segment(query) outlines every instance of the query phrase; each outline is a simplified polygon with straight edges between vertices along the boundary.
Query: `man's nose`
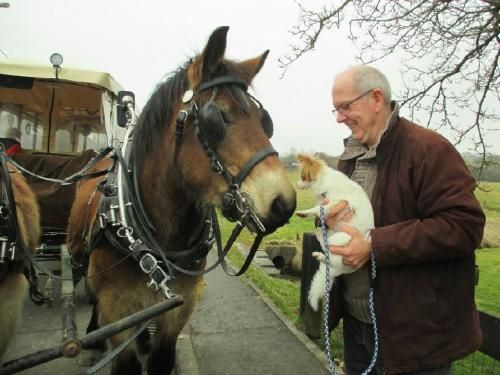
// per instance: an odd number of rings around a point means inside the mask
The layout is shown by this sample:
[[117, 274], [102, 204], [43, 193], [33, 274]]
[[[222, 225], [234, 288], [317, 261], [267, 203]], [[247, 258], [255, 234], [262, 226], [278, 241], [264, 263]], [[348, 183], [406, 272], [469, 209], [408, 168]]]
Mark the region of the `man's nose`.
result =
[[341, 123], [345, 122], [346, 118], [347, 120], [347, 116], [345, 116], [345, 115], [342, 111], [338, 111], [336, 117], [336, 119], [337, 123]]

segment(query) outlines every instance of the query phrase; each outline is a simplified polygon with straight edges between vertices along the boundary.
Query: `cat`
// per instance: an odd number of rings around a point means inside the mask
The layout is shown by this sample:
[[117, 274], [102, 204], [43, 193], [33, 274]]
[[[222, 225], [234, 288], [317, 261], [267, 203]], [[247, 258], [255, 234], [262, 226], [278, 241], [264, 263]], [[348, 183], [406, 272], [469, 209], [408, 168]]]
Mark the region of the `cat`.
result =
[[[329, 202], [325, 205], [324, 210], [325, 216], [331, 208], [341, 201], [347, 201], [352, 214], [344, 223], [356, 228], [368, 237], [370, 229], [374, 228], [374, 218], [372, 206], [369, 198], [361, 186], [341, 172], [327, 166], [324, 161], [307, 154], [301, 153], [297, 157], [300, 164], [301, 178], [296, 185], [300, 189], [310, 188], [317, 194], [319, 199], [327, 198]], [[313, 252], [312, 256], [320, 262], [318, 270], [313, 277], [308, 296], [308, 300], [314, 311], [318, 311], [319, 301], [326, 297], [326, 265], [324, 252]], [[330, 254], [330, 287], [332, 284], [334, 277], [355, 271], [355, 267], [343, 264], [342, 255]], [[350, 242], [352, 236], [330, 227], [327, 231], [327, 241], [329, 246], [344, 246]], [[296, 211], [298, 217], [320, 216], [320, 205], [306, 210]], [[319, 226], [316, 231], [316, 236], [324, 251], [329, 251], [324, 247], [323, 230]]]

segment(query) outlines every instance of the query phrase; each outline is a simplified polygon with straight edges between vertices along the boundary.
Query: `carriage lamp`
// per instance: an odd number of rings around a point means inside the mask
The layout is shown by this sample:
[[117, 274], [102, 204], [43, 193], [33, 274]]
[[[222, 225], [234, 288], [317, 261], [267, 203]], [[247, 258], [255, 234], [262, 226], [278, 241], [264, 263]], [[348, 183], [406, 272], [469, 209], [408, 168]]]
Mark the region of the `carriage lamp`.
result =
[[50, 61], [52, 64], [54, 68], [60, 68], [63, 62], [63, 58], [61, 54], [57, 53], [53, 53], [50, 57]]
[[61, 68], [61, 64], [63, 63], [63, 58], [61, 54], [57, 53], [53, 53], [50, 57], [50, 61], [52, 64], [55, 70], [56, 79], [59, 79], [59, 72]]

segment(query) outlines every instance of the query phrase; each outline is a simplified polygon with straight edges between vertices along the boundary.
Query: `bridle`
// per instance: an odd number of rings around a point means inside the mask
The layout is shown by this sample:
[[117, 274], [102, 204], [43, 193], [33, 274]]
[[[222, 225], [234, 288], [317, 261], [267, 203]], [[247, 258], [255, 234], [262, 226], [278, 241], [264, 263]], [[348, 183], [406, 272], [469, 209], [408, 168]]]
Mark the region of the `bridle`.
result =
[[[196, 97], [202, 92], [212, 88], [212, 97], [208, 104], [213, 102], [218, 88], [222, 86], [232, 86], [245, 92], [248, 88], [247, 84], [239, 78], [225, 75], [200, 84], [196, 91], [188, 90], [183, 94], [183, 107], [178, 114], [176, 122], [176, 136], [175, 157], [177, 161], [184, 127], [187, 120], [191, 119], [195, 133], [206, 154], [209, 159], [212, 170], [223, 177], [228, 187], [222, 198], [222, 212], [227, 219], [233, 222], [239, 221], [245, 225], [249, 225], [259, 234], [264, 234], [267, 230], [254, 211], [251, 196], [247, 193], [240, 190], [243, 181], [257, 164], [269, 156], [279, 154], [272, 146], [262, 149], [254, 154], [245, 164], [236, 176], [232, 175], [221, 160], [216, 150], [207, 139], [207, 135], [203, 130], [203, 121], [207, 121], [200, 114], [204, 111], [204, 106], [200, 107], [196, 102]], [[260, 110], [265, 112], [269, 121], [271, 121], [269, 116], [259, 101], [247, 93], [250, 97], [258, 103]], [[214, 121], [223, 121], [221, 118]]]

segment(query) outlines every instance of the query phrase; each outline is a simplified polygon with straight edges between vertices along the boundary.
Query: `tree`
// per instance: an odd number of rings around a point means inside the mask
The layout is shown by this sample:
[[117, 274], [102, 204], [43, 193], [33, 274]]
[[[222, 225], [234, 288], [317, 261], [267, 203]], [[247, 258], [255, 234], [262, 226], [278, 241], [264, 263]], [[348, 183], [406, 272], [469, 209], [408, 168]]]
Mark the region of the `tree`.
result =
[[349, 37], [359, 50], [358, 59], [363, 63], [369, 64], [393, 54], [401, 56], [404, 88], [400, 94], [402, 108], [406, 106], [411, 116], [426, 114], [424, 126], [451, 131], [455, 146], [468, 140], [472, 151], [479, 153], [482, 157], [479, 173], [491, 160], [488, 144], [485, 137], [489, 132], [498, 131], [499, 107], [500, 0], [403, 0], [397, 1], [375, 0], [342, 0], [318, 10], [309, 10], [301, 3], [297, 2], [301, 14], [298, 22], [290, 32], [297, 38], [297, 44], [291, 46], [291, 52], [279, 60], [284, 74], [289, 65], [314, 48], [321, 34], [348, 25]]

